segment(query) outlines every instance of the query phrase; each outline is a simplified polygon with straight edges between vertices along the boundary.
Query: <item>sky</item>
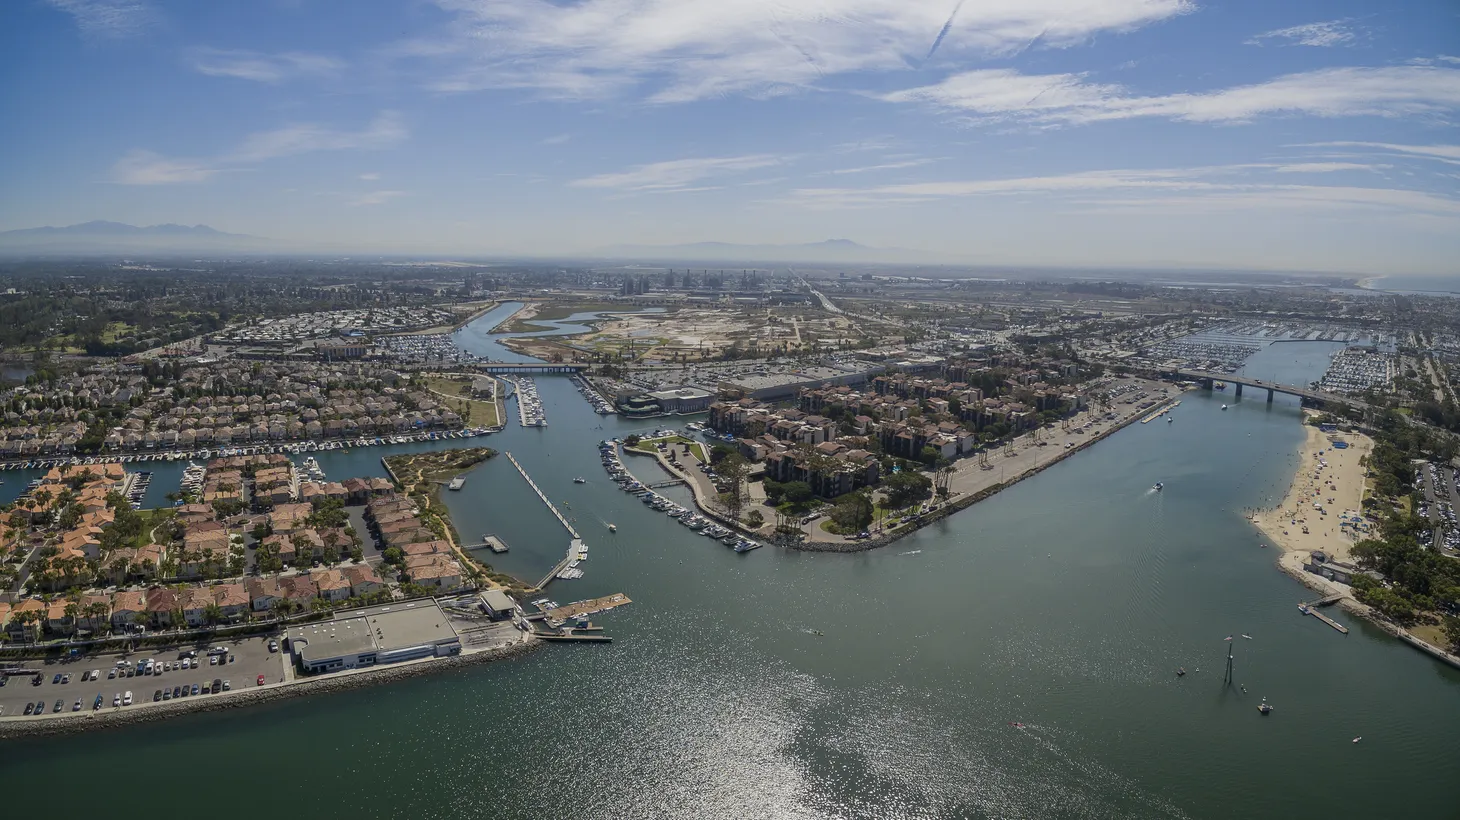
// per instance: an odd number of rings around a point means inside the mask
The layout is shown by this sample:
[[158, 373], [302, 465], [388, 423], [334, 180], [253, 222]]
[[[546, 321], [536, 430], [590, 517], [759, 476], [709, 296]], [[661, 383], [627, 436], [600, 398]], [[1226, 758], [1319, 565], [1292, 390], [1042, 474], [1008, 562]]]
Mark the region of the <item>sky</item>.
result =
[[846, 238], [872, 247], [907, 249], [909, 259], [996, 265], [1241, 268], [1379, 273], [1460, 274], [1460, 7], [1454, 0], [438, 0], [5, 0], [0, 14], [0, 230], [101, 220], [205, 225], [307, 248], [389, 253], [573, 255], [615, 246], [714, 241], [774, 245]]

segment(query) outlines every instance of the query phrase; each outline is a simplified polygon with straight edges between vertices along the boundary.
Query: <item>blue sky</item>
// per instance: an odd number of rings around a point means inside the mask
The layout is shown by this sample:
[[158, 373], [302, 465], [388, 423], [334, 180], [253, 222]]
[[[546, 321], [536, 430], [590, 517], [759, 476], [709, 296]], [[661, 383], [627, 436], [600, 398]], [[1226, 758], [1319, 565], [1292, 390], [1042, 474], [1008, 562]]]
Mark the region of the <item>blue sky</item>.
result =
[[199, 223], [322, 249], [393, 252], [571, 254], [610, 245], [694, 242], [797, 243], [838, 237], [976, 264], [1229, 267], [1455, 274], [1460, 253], [1460, 8], [1451, 0], [1281, 2], [1154, 0], [230, 0], [8, 0], [0, 10], [0, 230], [105, 219], [135, 223]]

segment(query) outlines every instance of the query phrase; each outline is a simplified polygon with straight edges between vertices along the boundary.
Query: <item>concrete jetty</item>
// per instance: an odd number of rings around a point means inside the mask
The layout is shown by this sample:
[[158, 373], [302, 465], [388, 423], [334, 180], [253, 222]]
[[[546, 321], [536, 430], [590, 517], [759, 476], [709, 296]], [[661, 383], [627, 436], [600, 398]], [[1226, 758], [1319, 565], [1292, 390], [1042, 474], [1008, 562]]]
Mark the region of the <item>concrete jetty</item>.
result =
[[571, 537], [566, 556], [536, 585], [536, 589], [543, 589], [578, 556], [584, 544], [582, 537], [563, 514], [555, 507], [545, 494], [535, 483], [515, 457], [508, 451], [505, 455], [547, 507], [567, 530]]

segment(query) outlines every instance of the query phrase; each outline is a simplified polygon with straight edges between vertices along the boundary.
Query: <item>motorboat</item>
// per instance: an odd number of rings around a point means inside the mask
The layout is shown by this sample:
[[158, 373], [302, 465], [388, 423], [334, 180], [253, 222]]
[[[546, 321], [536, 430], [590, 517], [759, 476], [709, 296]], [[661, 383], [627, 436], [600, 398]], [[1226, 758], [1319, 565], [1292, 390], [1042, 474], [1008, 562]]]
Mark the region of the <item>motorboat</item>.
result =
[[1269, 715], [1274, 708], [1269, 704], [1268, 704], [1264, 698], [1257, 708], [1260, 713], [1264, 715]]
[[616, 532], [617, 528], [614, 523], [607, 524], [607, 529], [611, 532]]
[[1225, 411], [1226, 410], [1228, 409], [1228, 405], [1224, 404], [1221, 406], [1221, 410]]
[[1164, 490], [1164, 485], [1162, 482], [1158, 482], [1153, 485], [1152, 489], [1158, 492]]
[[586, 479], [580, 476], [573, 479], [573, 483], [578, 484], [582, 484], [586, 483]]
[[1179, 677], [1185, 676], [1186, 671], [1183, 667], [1179, 667], [1176, 674]]

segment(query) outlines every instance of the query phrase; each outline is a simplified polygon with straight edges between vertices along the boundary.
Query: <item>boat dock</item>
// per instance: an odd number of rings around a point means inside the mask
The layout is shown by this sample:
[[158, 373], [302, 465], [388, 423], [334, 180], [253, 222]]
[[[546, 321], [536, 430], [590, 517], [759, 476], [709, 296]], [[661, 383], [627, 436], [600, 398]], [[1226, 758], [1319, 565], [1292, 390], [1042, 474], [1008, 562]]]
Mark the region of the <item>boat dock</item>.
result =
[[1298, 607], [1303, 614], [1310, 615], [1328, 625], [1343, 634], [1349, 634], [1348, 628], [1338, 623], [1315, 608], [1301, 602]]
[[1337, 593], [1317, 600], [1305, 603], [1304, 605], [1311, 608], [1322, 607], [1328, 606], [1336, 603], [1346, 596], [1342, 593]]
[[509, 451], [505, 455], [547, 507], [558, 519], [568, 531], [572, 538], [581, 540], [581, 536], [562, 513], [555, 507], [545, 494], [535, 483], [521, 465]]
[[1165, 404], [1159, 407], [1150, 414], [1141, 420], [1142, 425], [1159, 418], [1167, 413], [1171, 410], [1180, 405], [1181, 401], [1178, 399]]
[[497, 554], [507, 553], [509, 549], [508, 545], [498, 536], [489, 534], [484, 536], [481, 543], [464, 545], [464, 549], [478, 549], [485, 548]]
[[572, 603], [547, 610], [545, 614], [553, 621], [566, 621], [582, 615], [589, 615], [632, 603], [624, 594], [618, 593], [611, 595]]
[[565, 557], [553, 567], [536, 586], [537, 589], [543, 589], [575, 560], [579, 560], [579, 554], [584, 548], [584, 542], [580, 535], [568, 520], [552, 503], [545, 494], [535, 483], [522, 466], [509, 451], [505, 455], [547, 507], [566, 529], [572, 538]]

